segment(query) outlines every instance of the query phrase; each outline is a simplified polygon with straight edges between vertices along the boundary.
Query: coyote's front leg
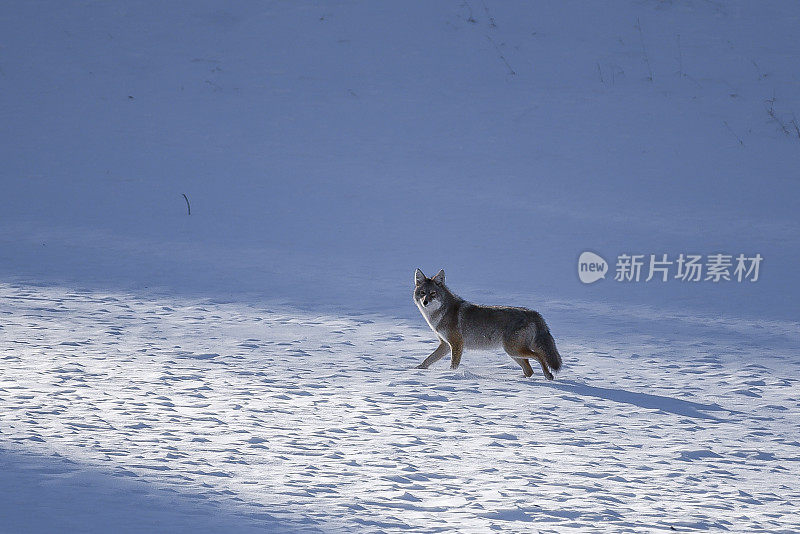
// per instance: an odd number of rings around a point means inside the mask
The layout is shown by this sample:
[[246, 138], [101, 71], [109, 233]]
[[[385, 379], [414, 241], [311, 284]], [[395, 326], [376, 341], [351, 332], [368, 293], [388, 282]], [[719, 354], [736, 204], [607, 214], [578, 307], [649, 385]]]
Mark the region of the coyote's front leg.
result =
[[432, 364], [439, 360], [446, 355], [448, 348], [449, 348], [447, 343], [440, 340], [440, 344], [436, 350], [430, 355], [420, 364], [415, 368], [422, 369], [426, 369]]
[[458, 336], [452, 338], [448, 341], [450, 345], [451, 351], [451, 369], [453, 370], [457, 369], [460, 363], [463, 350], [463, 342], [462, 337]]

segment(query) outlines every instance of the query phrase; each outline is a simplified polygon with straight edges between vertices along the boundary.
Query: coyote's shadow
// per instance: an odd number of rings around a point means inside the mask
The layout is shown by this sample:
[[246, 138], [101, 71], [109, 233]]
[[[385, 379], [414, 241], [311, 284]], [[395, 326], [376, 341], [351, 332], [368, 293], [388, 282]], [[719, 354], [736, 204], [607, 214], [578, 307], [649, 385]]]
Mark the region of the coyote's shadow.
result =
[[532, 383], [538, 386], [544, 386], [572, 393], [581, 396], [588, 396], [636, 406], [647, 409], [658, 410], [682, 416], [723, 422], [724, 420], [705, 412], [720, 412], [735, 413], [714, 403], [710, 404], [701, 403], [646, 393], [634, 392], [626, 390], [593, 386], [573, 380], [557, 380], [552, 382], [537, 381]]

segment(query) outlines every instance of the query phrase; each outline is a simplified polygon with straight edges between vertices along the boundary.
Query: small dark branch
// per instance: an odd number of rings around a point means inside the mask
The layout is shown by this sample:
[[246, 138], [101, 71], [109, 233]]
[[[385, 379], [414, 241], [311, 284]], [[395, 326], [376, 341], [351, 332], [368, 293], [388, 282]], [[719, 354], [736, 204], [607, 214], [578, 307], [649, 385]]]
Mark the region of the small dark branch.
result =
[[188, 215], [191, 215], [191, 209], [190, 205], [189, 200], [186, 194], [182, 194], [185, 200], [187, 205], [187, 209]]
[[611, 79], [612, 85], [615, 85], [616, 81], [616, 76], [619, 74], [624, 76], [624, 70], [616, 64], [612, 64], [611, 67]]
[[773, 115], [774, 113], [774, 104], [776, 99], [774, 91], [773, 90], [773, 95], [771, 99], [767, 99], [765, 102], [769, 104], [768, 113], [768, 114]]
[[698, 87], [703, 87], [698, 81], [684, 72], [683, 67], [683, 52], [681, 48], [681, 35], [679, 34], [677, 35], [678, 43], [678, 74], [681, 78], [685, 78], [693, 83]]
[[686, 73], [683, 68], [682, 57], [682, 50], [680, 38], [680, 34], [677, 34], [676, 36], [678, 52], [678, 62], [679, 66], [678, 75], [682, 78], [684, 78], [689, 80], [699, 87], [702, 87], [700, 83], [694, 78]]
[[492, 29], [497, 27], [496, 23], [494, 19], [491, 15], [487, 6], [486, 5], [485, 1], [481, 0], [484, 8], [484, 10], [489, 21], [489, 25]]
[[508, 69], [510, 75], [516, 75], [515, 71], [506, 59], [499, 47], [490, 36], [486, 35], [487, 38], [492, 44], [498, 53], [499, 57]]
[[768, 114], [773, 121], [777, 123], [785, 135], [790, 135], [790, 133], [784, 122], [778, 117], [773, 108], [769, 108], [767, 111]]
[[729, 131], [734, 135], [741, 146], [745, 146], [742, 140], [732, 129], [727, 122], [728, 121], [724, 121], [724, 124]]
[[601, 83], [605, 84], [604, 79], [602, 73], [601, 67], [598, 61], [597, 63], [597, 69], [598, 73]]
[[644, 60], [648, 70], [649, 76], [649, 81], [653, 82], [654, 78], [653, 72], [651, 67], [644, 42], [642, 30], [639, 18], [637, 16], [637, 20], [636, 27], [640, 35], [640, 41], [642, 49], [643, 55]]
[[751, 60], [752, 63], [756, 69], [758, 75], [758, 79], [760, 80], [764, 79], [768, 76], [767, 72], [762, 74], [762, 70], [761, 69], [755, 60]]
[[469, 15], [467, 19], [467, 21], [474, 24], [478, 22], [474, 19], [473, 14], [473, 12], [470, 4], [465, 0], [464, 3], [465, 4], [469, 11]]
[[778, 124], [782, 132], [786, 135], [791, 135], [791, 133], [787, 127], [785, 123], [776, 112], [774, 108], [774, 104], [776, 100], [775, 94], [773, 90], [773, 97], [764, 101], [770, 105], [767, 109], [767, 113], [771, 120]]
[[785, 123], [775, 113], [773, 109], [769, 109], [768, 112], [769, 116], [777, 123], [782, 131], [786, 135], [790, 135], [790, 132], [787, 127]]

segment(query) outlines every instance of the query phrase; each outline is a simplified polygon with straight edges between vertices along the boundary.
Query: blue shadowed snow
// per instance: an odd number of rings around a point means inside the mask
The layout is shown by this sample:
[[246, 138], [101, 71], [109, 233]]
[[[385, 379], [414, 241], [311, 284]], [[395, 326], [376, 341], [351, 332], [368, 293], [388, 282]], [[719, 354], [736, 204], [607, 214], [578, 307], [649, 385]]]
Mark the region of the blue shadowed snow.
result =
[[269, 531], [278, 532], [320, 532], [306, 519], [298, 516], [294, 521], [280, 520], [265, 512], [234, 513], [208, 501], [206, 497], [164, 488], [138, 479], [134, 473], [121, 468], [113, 474], [100, 468], [83, 465], [58, 455], [47, 456], [0, 449], [0, 466], [4, 475], [0, 478], [0, 515], [2, 532], [58, 532], [91, 533], [115, 532], [122, 533], [157, 532], [192, 533], [252, 533]]
[[[614, 8], [588, 4], [471, 3], [241, 3], [234, 7], [208, 2], [154, 8], [147, 2], [113, 5], [68, 2], [18, 4], [1, 14], [2, 166], [0, 274], [22, 280], [117, 288], [156, 288], [183, 293], [245, 294], [302, 304], [415, 315], [408, 296], [412, 269], [447, 270], [452, 287], [469, 297], [492, 301], [505, 294], [532, 307], [547, 297], [649, 305], [673, 314], [695, 309], [711, 314], [796, 319], [796, 261], [800, 254], [798, 213], [800, 141], [791, 121], [800, 109], [800, 46], [794, 36], [799, 14], [792, 4], [618, 3]], [[576, 256], [588, 248], [612, 262], [621, 253], [761, 254], [765, 258], [758, 283], [616, 283], [610, 279], [584, 287], [576, 277]], [[183, 193], [191, 200], [192, 216], [187, 216]]]

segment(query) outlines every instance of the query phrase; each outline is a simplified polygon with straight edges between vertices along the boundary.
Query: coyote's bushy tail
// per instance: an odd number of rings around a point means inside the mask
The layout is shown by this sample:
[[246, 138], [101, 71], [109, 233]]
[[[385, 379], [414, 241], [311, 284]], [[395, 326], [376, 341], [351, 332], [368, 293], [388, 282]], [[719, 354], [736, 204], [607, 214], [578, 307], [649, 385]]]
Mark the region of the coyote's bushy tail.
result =
[[560, 370], [562, 363], [562, 359], [556, 347], [554, 339], [550, 333], [549, 328], [540, 314], [534, 312], [534, 322], [537, 332], [534, 339], [535, 350], [544, 354], [548, 365], [554, 371]]

